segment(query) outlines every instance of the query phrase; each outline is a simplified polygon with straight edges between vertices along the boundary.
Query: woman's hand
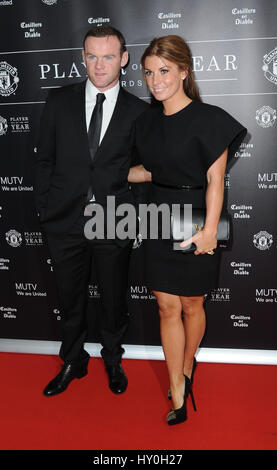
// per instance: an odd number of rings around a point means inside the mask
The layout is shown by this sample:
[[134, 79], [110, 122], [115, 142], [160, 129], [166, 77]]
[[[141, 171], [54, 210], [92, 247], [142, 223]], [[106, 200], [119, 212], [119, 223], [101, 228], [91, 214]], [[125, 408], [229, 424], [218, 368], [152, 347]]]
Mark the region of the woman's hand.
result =
[[194, 252], [195, 255], [204, 254], [213, 254], [212, 251], [216, 249], [217, 245], [217, 241], [216, 234], [207, 230], [203, 229], [187, 240], [181, 243], [179, 246], [184, 247], [193, 243], [196, 245], [196, 249]]
[[143, 165], [138, 165], [130, 168], [128, 176], [128, 182], [133, 183], [149, 182], [152, 180], [152, 176], [151, 172], [147, 171], [144, 167]]

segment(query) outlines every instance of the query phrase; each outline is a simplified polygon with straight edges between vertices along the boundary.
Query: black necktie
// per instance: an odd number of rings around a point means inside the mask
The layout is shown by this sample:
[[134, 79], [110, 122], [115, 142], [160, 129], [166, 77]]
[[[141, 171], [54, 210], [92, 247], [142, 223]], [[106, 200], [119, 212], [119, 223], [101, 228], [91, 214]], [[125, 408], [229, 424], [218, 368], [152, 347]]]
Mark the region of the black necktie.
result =
[[[103, 93], [98, 93], [96, 99], [96, 104], [93, 111], [91, 118], [89, 127], [88, 132], [89, 150], [90, 150], [91, 161], [93, 161], [95, 157], [99, 145], [101, 130], [102, 123], [103, 107], [103, 103], [106, 98]], [[92, 186], [90, 187], [88, 192], [87, 199], [89, 202], [93, 195]]]
[[103, 109], [103, 103], [106, 98], [103, 93], [98, 93], [96, 99], [96, 104], [92, 114], [88, 131], [88, 136], [91, 159], [93, 161], [94, 158], [99, 145], [100, 136], [101, 132], [102, 121]]

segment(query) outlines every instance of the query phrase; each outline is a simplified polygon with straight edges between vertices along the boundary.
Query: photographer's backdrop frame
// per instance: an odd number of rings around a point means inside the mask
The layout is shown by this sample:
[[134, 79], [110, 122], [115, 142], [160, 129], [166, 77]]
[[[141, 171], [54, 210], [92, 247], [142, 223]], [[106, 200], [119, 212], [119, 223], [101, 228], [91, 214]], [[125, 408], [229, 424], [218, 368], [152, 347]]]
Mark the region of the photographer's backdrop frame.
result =
[[[220, 0], [34, 0], [0, 0], [1, 41], [0, 76], [0, 191], [1, 201], [0, 268], [1, 288], [0, 311], [0, 350], [8, 351], [58, 354], [61, 335], [61, 321], [51, 260], [42, 231], [37, 219], [34, 202], [34, 168], [39, 120], [49, 89], [83, 80], [87, 76], [81, 56], [82, 40], [86, 31], [93, 25], [110, 24], [124, 32], [131, 61], [121, 77], [122, 86], [142, 99], [150, 100], [142, 77], [139, 59], [153, 36], [176, 34], [183, 36], [190, 45], [194, 59], [194, 69], [203, 101], [223, 107], [248, 128], [248, 135], [226, 172], [225, 193], [233, 227], [233, 246], [223, 253], [218, 288], [213, 291], [207, 303], [207, 331], [197, 358], [204, 361], [266, 363], [277, 363], [277, 326], [276, 243], [277, 239], [276, 206], [277, 172], [276, 168], [277, 50], [276, 26], [277, 4], [275, 0]], [[126, 357], [163, 359], [159, 333], [159, 321], [155, 299], [144, 284], [141, 242], [137, 240], [132, 253], [129, 296], [130, 327], [125, 340]], [[99, 303], [98, 283], [93, 277], [88, 287], [88, 316], [90, 325], [87, 348], [91, 355], [99, 355], [96, 320]], [[144, 186], [138, 185], [138, 193], [143, 192]]]

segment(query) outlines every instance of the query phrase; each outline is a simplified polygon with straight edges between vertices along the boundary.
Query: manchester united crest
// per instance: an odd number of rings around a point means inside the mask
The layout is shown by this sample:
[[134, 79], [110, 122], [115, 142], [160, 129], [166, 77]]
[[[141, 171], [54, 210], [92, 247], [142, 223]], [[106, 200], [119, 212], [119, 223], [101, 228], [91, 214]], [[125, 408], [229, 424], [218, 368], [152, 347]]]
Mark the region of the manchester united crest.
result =
[[271, 51], [263, 57], [263, 64], [262, 69], [264, 72], [265, 77], [272, 83], [273, 83], [277, 85], [277, 47]]
[[22, 238], [21, 234], [17, 231], [13, 229], [6, 233], [6, 237], [5, 237], [8, 244], [13, 247], [18, 247], [20, 246], [22, 242]]
[[270, 248], [273, 243], [273, 239], [272, 235], [265, 231], [260, 231], [260, 232], [254, 235], [253, 240], [254, 246], [258, 249], [262, 251], [267, 250]]
[[270, 106], [263, 106], [263, 107], [256, 111], [256, 120], [257, 124], [264, 128], [271, 127], [275, 124], [276, 118], [276, 110], [271, 108]]
[[0, 95], [5, 97], [10, 95], [14, 93], [17, 89], [19, 80], [18, 75], [17, 69], [9, 64], [5, 61], [1, 61], [0, 64]]
[[44, 3], [48, 5], [52, 5], [57, 3], [57, 0], [42, 0], [43, 2]]

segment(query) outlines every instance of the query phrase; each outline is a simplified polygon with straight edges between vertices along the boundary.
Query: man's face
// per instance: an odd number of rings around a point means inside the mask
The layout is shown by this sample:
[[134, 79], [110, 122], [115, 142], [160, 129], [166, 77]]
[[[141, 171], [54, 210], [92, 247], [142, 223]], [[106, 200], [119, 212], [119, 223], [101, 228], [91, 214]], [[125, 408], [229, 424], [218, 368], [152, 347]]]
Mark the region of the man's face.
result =
[[90, 80], [99, 91], [103, 92], [113, 87], [118, 81], [120, 74], [120, 69], [126, 65], [128, 61], [128, 53], [126, 50], [121, 56], [121, 46], [117, 36], [107, 36], [105, 37], [88, 37], [85, 42], [85, 46], [82, 52], [83, 58], [86, 65], [87, 74]]

